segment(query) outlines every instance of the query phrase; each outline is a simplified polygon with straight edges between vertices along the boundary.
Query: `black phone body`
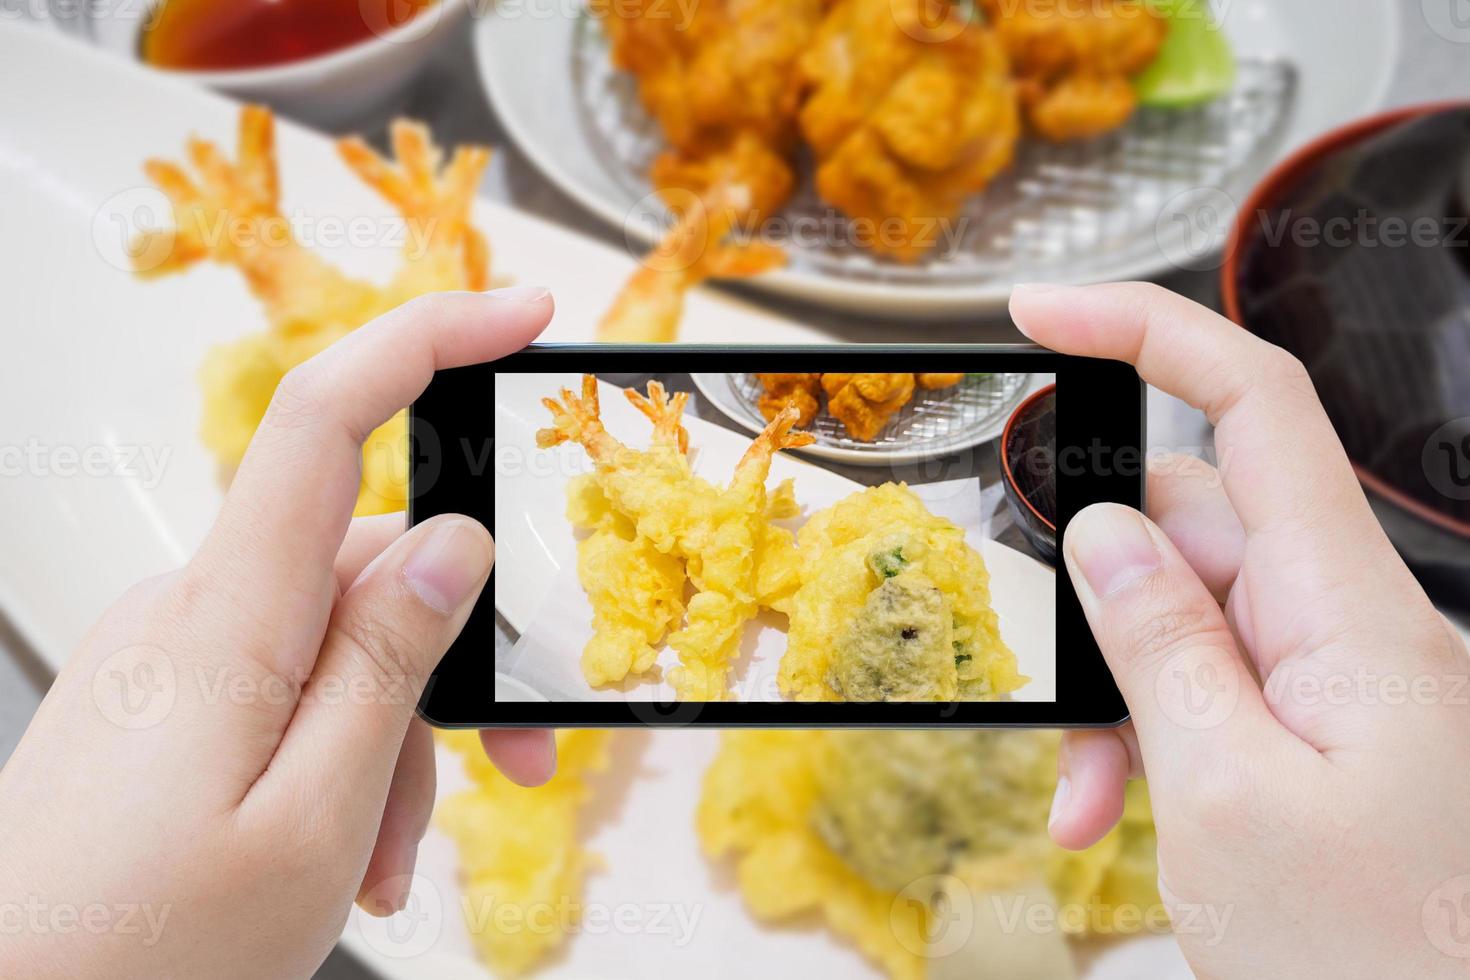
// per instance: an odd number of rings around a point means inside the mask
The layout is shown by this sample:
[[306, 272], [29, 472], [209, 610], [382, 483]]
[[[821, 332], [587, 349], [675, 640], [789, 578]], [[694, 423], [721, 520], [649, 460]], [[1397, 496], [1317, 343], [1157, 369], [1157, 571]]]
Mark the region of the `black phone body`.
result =
[[[1127, 720], [1127, 708], [1102, 658], [1065, 571], [1055, 573], [1054, 695], [1051, 700], [935, 701], [791, 701], [774, 696], [719, 702], [680, 701], [637, 682], [581, 694], [569, 686], [549, 700], [526, 700], [518, 679], [496, 681], [497, 583], [518, 575], [517, 558], [507, 545], [513, 533], [541, 547], [543, 537], [563, 538], [558, 564], [575, 563], [570, 525], [545, 531], [547, 498], [557, 491], [559, 472], [548, 478], [527, 429], [550, 424], [550, 414], [532, 394], [558, 398], [558, 389], [585, 374], [612, 376], [620, 382], [658, 375], [677, 388], [685, 375], [752, 377], [754, 372], [950, 372], [972, 377], [1055, 375], [1055, 525], [1058, 548], [1073, 515], [1093, 503], [1112, 502], [1142, 509], [1145, 483], [1145, 387], [1130, 365], [1069, 357], [1028, 345], [855, 345], [766, 348], [729, 345], [630, 346], [545, 344], [532, 346], [501, 361], [439, 372], [410, 412], [410, 526], [441, 513], [463, 513], [482, 521], [497, 537], [497, 565], [463, 632], [427, 682], [418, 706], [421, 716], [435, 726], [452, 728], [668, 726], [747, 727], [1112, 727]], [[527, 539], [525, 512], [511, 512], [511, 501], [533, 490], [507, 483], [535, 472], [543, 479], [535, 489], [542, 528]], [[570, 617], [579, 597], [547, 595], [536, 616]], [[581, 649], [556, 649], [541, 655], [577, 663]], [[739, 428], [705, 403], [699, 412], [733, 430]], [[500, 412], [514, 438], [496, 438]], [[514, 584], [521, 591], [535, 578], [522, 571]], [[615, 392], [604, 383], [603, 417]], [[806, 464], [837, 467], [796, 453]], [[996, 454], [993, 442], [971, 450]], [[894, 469], [895, 482], [916, 471]], [[545, 669], [545, 658], [530, 669]]]

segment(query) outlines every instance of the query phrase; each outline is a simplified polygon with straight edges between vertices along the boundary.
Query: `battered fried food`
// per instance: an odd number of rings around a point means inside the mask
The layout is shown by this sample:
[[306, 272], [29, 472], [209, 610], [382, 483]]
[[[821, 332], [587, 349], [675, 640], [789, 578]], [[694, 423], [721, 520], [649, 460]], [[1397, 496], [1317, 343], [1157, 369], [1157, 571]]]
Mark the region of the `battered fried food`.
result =
[[965, 543], [963, 529], [930, 513], [906, 485], [891, 483], [861, 491], [812, 516], [798, 533], [801, 584], [792, 602], [788, 648], [780, 665], [779, 682], [783, 696], [802, 701], [992, 701], [1022, 687], [1029, 680], [1018, 672], [1016, 657], [1000, 637], [999, 621], [990, 604], [989, 577], [981, 555]]
[[918, 373], [916, 377], [918, 385], [926, 390], [938, 390], [955, 386], [961, 383], [965, 377], [965, 373]]
[[[724, 734], [719, 755], [707, 773], [695, 823], [705, 851], [712, 859], [731, 858], [745, 902], [759, 919], [778, 923], [815, 913], [897, 980], [922, 980], [929, 972], [923, 949], [946, 936], [939, 893], [929, 899], [923, 885], [955, 881], [972, 895], [1003, 894], [1040, 877], [1060, 907], [1085, 914], [1063, 916], [1064, 928], [1105, 934], [1163, 929], [1166, 920], [1156, 887], [1155, 837], [1146, 792], [1141, 783], [1130, 785], [1122, 824], [1085, 853], [1064, 852], [1050, 844], [1045, 827], [1055, 782], [1058, 736], [1052, 732], [835, 731], [743, 731]], [[1005, 959], [995, 951], [981, 949], [975, 959]]]
[[966, 198], [981, 190], [1012, 162], [1020, 128], [1016, 89], [1001, 42], [963, 7], [945, 0], [840, 0], [833, 4], [812, 45], [799, 62], [802, 81], [809, 94], [800, 112], [801, 129], [817, 160], [816, 187], [822, 198], [865, 226], [864, 241], [876, 251], [904, 261], [914, 261], [939, 241], [942, 223], [954, 218]]
[[789, 405], [795, 407], [799, 413], [795, 427], [804, 428], [813, 421], [819, 409], [820, 373], [763, 373], [755, 375], [763, 387], [763, 393], [758, 402], [758, 407], [763, 417], [768, 421], [773, 420], [780, 411]]
[[598, 340], [628, 343], [673, 341], [677, 335], [687, 291], [709, 278], [748, 278], [784, 264], [785, 254], [778, 248], [762, 241], [743, 239], [735, 225], [750, 209], [750, 192], [742, 184], [718, 183], [701, 194], [668, 192], [669, 197], [680, 202], [685, 212], [663, 240], [641, 259], [641, 266], [628, 280], [597, 327]]
[[[706, 0], [685, 11], [660, 0], [591, 0], [590, 10], [598, 16], [610, 41], [612, 62], [637, 77], [640, 101], [659, 124], [671, 148], [656, 161], [652, 176], [656, 188], [678, 187], [702, 196], [718, 185], [745, 187], [751, 212], [762, 213], [779, 207], [789, 195], [793, 184], [790, 161], [794, 149], [799, 92], [795, 62], [808, 45], [822, 15], [823, 0]], [[731, 174], [728, 162], [739, 160]]]
[[888, 420], [912, 399], [915, 386], [915, 374], [857, 373], [827, 373], [822, 375], [822, 385], [828, 396], [828, 409], [831, 415], [842, 422], [851, 436], [859, 441], [872, 441], [882, 430]]
[[1156, 59], [1169, 30], [1167, 21], [1142, 0], [1029, 0], [1023, 4], [1010, 0], [981, 0], [982, 7], [1002, 40], [1020, 83], [1020, 95], [1030, 129], [1053, 142], [1089, 138], [1113, 130], [1127, 121], [1137, 105], [1132, 80]]
[[690, 7], [687, 16], [663, 0], [592, 0], [590, 10], [599, 17], [610, 42], [613, 63], [637, 77], [640, 102], [659, 123], [670, 147], [653, 162], [650, 179], [669, 207], [683, 216], [628, 283], [599, 327], [598, 339], [627, 342], [663, 342], [675, 339], [687, 290], [705, 279], [750, 277], [779, 266], [785, 260], [779, 249], [757, 242], [730, 244], [731, 229], [750, 228], [787, 201], [796, 182], [791, 161], [795, 148], [798, 91], [794, 65], [821, 17], [822, 0], [712, 0]]
[[[792, 532], [769, 523], [773, 517], [790, 514], [795, 503], [788, 483], [771, 496], [764, 489], [772, 456], [780, 449], [810, 443], [810, 434], [790, 432], [796, 411], [788, 407], [751, 443], [727, 487], [717, 488], [693, 474], [679, 444], [687, 439], [678, 423], [683, 397], [666, 398], [661, 386], [651, 382], [647, 399], [630, 390], [624, 394], [655, 422], [656, 436], [646, 453], [632, 450], [607, 433], [601, 422], [596, 378], [586, 375], [581, 395], [563, 389], [560, 400], [542, 399], [554, 418], [552, 427], [538, 431], [537, 443], [544, 448], [569, 440], [580, 443], [595, 463], [594, 478], [607, 501], [628, 523], [634, 536], [644, 540], [659, 554], [683, 559], [685, 572], [697, 591], [686, 607], [686, 622], [667, 639], [681, 661], [668, 677], [680, 700], [722, 700], [729, 696], [727, 677], [745, 623], [763, 607], [786, 610], [797, 585], [797, 553]], [[645, 661], [635, 638], [620, 641], [619, 650], [630, 650], [628, 671]], [[602, 658], [622, 669], [622, 654]], [[620, 590], [615, 587], [599, 600], [611, 602]]]
[[[400, 166], [393, 167], [356, 139], [337, 144], [345, 162], [402, 214], [407, 230], [402, 265], [392, 280], [381, 286], [348, 277], [298, 242], [280, 206], [273, 117], [267, 108], [246, 105], [240, 114], [238, 162], [230, 162], [214, 143], [191, 139], [187, 151], [197, 179], [172, 162], [149, 159], [143, 169], [173, 203], [174, 228], [144, 232], [132, 251], [139, 274], [149, 277], [179, 272], [206, 258], [238, 268], [263, 306], [269, 330], [210, 350], [201, 372], [205, 395], [202, 436], [227, 478], [232, 475], [285, 372], [373, 318], [424, 292], [459, 289], [481, 290], [487, 287], [489, 252], [484, 238], [469, 222], [474, 192], [489, 156], [486, 148], [460, 147], [445, 167], [424, 126], [400, 120], [390, 130]], [[368, 437], [357, 514], [403, 510], [407, 487], [402, 461], [407, 438], [406, 415], [402, 413]]]
[[[576, 926], [586, 873], [596, 862], [582, 847], [581, 810], [591, 796], [590, 778], [607, 767], [610, 730], [580, 729], [557, 732], [557, 773], [544, 785], [531, 790], [512, 783], [486, 757], [477, 731], [437, 732], [438, 740], [461, 755], [473, 787], [446, 799], [436, 810], [435, 821], [456, 844], [460, 857], [461, 905], [465, 923], [481, 959], [501, 977], [520, 976], [560, 945]], [[516, 910], [521, 928], [500, 928], [506, 910]]]
[[760, 565], [774, 561], [789, 567], [793, 553], [790, 532], [770, 526], [766, 518], [768, 506], [765, 483], [773, 456], [782, 449], [808, 445], [815, 439], [810, 434], [790, 431], [797, 418], [797, 409], [788, 406], [779, 413], [752, 443], [738, 464], [730, 484], [720, 493], [687, 554], [690, 577], [699, 592], [688, 602], [686, 626], [669, 637], [669, 645], [679, 653], [680, 663], [669, 675], [680, 701], [713, 701], [730, 699], [727, 676], [737, 653], [744, 624], [756, 615], [762, 598]]

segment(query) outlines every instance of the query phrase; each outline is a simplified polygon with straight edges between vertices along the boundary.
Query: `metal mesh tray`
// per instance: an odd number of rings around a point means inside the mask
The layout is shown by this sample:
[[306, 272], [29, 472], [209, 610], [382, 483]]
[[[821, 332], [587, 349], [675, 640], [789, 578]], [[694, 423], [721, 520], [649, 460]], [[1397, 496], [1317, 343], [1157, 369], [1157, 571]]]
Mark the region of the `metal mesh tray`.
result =
[[[1143, 108], [1123, 128], [1096, 140], [1058, 145], [1023, 139], [1013, 167], [968, 203], [954, 227], [964, 231], [956, 247], [936, 250], [910, 265], [883, 258], [834, 234], [828, 243], [783, 241], [778, 227], [770, 238], [789, 247], [790, 267], [848, 281], [971, 286], [1043, 279], [1084, 279], [1091, 267], [1116, 266], [1120, 261], [1157, 255], [1165, 240], [1191, 233], [1219, 239], [1229, 218], [1220, 213], [1220, 194], [1240, 193], [1278, 142], [1294, 99], [1297, 73], [1289, 63], [1271, 58], [1242, 58], [1233, 92], [1205, 106], [1175, 110]], [[577, 25], [571, 56], [579, 124], [634, 209], [648, 208], [650, 164], [666, 146], [658, 126], [638, 102], [635, 78], [612, 67], [605, 38], [595, 17], [583, 16]], [[783, 213], [789, 227], [824, 227], [844, 220], [816, 196], [808, 172]], [[636, 221], [634, 233], [656, 231], [653, 222]]]
[[[968, 376], [955, 387], [930, 391], [917, 387], [910, 402], [897, 412], [873, 441], [853, 439], [839, 421], [827, 413], [824, 395], [821, 410], [807, 430], [816, 435], [816, 443], [808, 451], [819, 454], [824, 449], [863, 455], [878, 463], [899, 456], [939, 456], [978, 444], [999, 435], [1011, 413], [1032, 386], [1035, 376], [1016, 372]], [[758, 432], [767, 424], [756, 405], [764, 389], [755, 374], [698, 375], [696, 383], [718, 407], [748, 429]]]

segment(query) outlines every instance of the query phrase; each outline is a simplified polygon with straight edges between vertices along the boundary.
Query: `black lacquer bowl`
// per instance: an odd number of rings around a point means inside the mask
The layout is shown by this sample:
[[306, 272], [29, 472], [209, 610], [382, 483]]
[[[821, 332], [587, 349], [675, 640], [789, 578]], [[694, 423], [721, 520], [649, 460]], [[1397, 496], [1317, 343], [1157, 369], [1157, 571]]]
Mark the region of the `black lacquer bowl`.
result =
[[1305, 365], [1388, 534], [1427, 587], [1441, 600], [1470, 606], [1470, 205], [1470, 103], [1405, 109], [1358, 123], [1313, 143], [1271, 174], [1242, 209], [1228, 249], [1222, 284], [1226, 312], [1246, 329], [1293, 352]]
[[1013, 517], [1035, 549], [1050, 563], [1055, 565], [1057, 554], [1056, 522], [1057, 516], [1056, 478], [1056, 385], [1052, 384], [1032, 394], [1014, 410], [998, 443], [1005, 493]]

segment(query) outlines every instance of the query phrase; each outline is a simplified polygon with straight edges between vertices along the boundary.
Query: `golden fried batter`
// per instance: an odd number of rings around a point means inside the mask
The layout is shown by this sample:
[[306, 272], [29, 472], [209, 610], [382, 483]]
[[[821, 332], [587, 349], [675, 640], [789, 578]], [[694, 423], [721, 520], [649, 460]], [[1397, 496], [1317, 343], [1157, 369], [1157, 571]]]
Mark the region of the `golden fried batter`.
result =
[[763, 393], [758, 402], [758, 407], [763, 417], [770, 421], [788, 405], [795, 406], [800, 413], [794, 427], [803, 428], [812, 422], [819, 410], [820, 374], [812, 373], [763, 373], [756, 376], [763, 386]]
[[732, 147], [743, 139], [766, 149], [759, 155], [748, 145], [738, 152], [744, 163], [737, 178], [750, 195], [750, 207], [758, 212], [780, 207], [792, 189], [790, 158], [794, 149], [799, 91], [795, 77], [795, 62], [808, 45], [822, 15], [822, 0], [706, 0], [685, 10], [662, 0], [591, 0], [590, 9], [599, 17], [610, 42], [613, 63], [637, 77], [640, 101], [659, 124], [671, 148], [655, 163], [654, 186], [676, 186], [703, 196], [714, 184], [709, 162], [732, 154]]
[[919, 386], [927, 390], [939, 390], [960, 384], [965, 377], [965, 373], [920, 373], [915, 376]]
[[[596, 465], [595, 480], [608, 501], [631, 526], [635, 539], [645, 539], [658, 553], [683, 559], [686, 575], [697, 591], [685, 607], [685, 623], [668, 636], [668, 645], [678, 652], [680, 663], [668, 676], [680, 700], [729, 700], [728, 676], [745, 624], [763, 607], [786, 611], [798, 584], [796, 543], [790, 531], [770, 523], [773, 517], [789, 516], [795, 504], [789, 482], [770, 495], [764, 487], [773, 455], [782, 449], [810, 444], [812, 435], [790, 431], [797, 410], [788, 407], [751, 443], [726, 487], [717, 488], [693, 474], [675, 433], [682, 401], [665, 398], [662, 389], [651, 382], [647, 399], [629, 390], [626, 396], [655, 421], [655, 439], [646, 453], [630, 450], [605, 430], [601, 422], [596, 378], [586, 375], [580, 396], [564, 389], [559, 399], [542, 399], [553, 416], [553, 426], [538, 431], [537, 442], [543, 449], [570, 440], [580, 443]], [[625, 668], [621, 653], [614, 663], [626, 672], [639, 664], [642, 640], [634, 636], [632, 646], [621, 640], [620, 650], [631, 651]], [[602, 574], [606, 566], [579, 566], [579, 570]], [[590, 595], [602, 585], [584, 580]], [[596, 596], [604, 604], [615, 597], [610, 593]], [[616, 625], [604, 618], [597, 627]]]
[[1055, 141], [1090, 138], [1119, 127], [1131, 116], [1137, 102], [1131, 80], [1155, 60], [1168, 32], [1168, 22], [1140, 0], [981, 0], [983, 9], [999, 35], [1013, 64], [1029, 127], [1040, 136]]
[[735, 234], [737, 225], [752, 212], [751, 191], [740, 179], [745, 152], [761, 154], [760, 145], [749, 139], [741, 141], [730, 155], [717, 158], [708, 165], [710, 185], [699, 193], [666, 189], [665, 195], [683, 214], [666, 236], [642, 259], [640, 268], [631, 276], [598, 326], [597, 339], [612, 342], [668, 342], [675, 339], [682, 316], [685, 296], [692, 287], [709, 278], [743, 278], [756, 275], [783, 264], [786, 255], [777, 247], [758, 240], [745, 240]]
[[[239, 118], [239, 161], [231, 163], [214, 144], [194, 138], [187, 147], [197, 180], [175, 163], [149, 159], [143, 169], [173, 203], [174, 229], [143, 233], [133, 252], [140, 276], [179, 272], [206, 258], [238, 268], [263, 306], [269, 330], [210, 350], [201, 372], [206, 397], [201, 435], [227, 477], [232, 475], [285, 372], [378, 315], [424, 293], [458, 289], [483, 290], [488, 284], [489, 251], [485, 239], [469, 222], [474, 193], [489, 156], [488, 149], [461, 146], [444, 167], [425, 127], [399, 119], [390, 130], [399, 165], [395, 168], [356, 138], [341, 141], [337, 147], [348, 165], [397, 209], [407, 225], [403, 262], [394, 279], [381, 286], [348, 277], [298, 242], [280, 208], [273, 117], [265, 107], [245, 106]], [[407, 489], [403, 455], [407, 437], [406, 414], [400, 413], [370, 436], [364, 448], [364, 469], [356, 513], [369, 514], [403, 509]]]
[[[706, 774], [695, 823], [703, 848], [712, 859], [729, 859], [745, 902], [758, 919], [775, 923], [817, 915], [896, 980], [918, 980], [941, 973], [925, 949], [948, 938], [944, 916], [955, 914], [940, 901], [924, 901], [923, 885], [956, 881], [972, 896], [1001, 895], [1040, 878], [1060, 907], [1085, 914], [1064, 916], [1064, 930], [1089, 935], [1163, 930], [1167, 921], [1157, 889], [1156, 842], [1146, 789], [1138, 782], [1130, 784], [1121, 825], [1085, 852], [1063, 852], [1049, 842], [1045, 824], [1054, 788], [1059, 738], [1055, 732], [903, 731], [743, 731], [724, 734], [719, 755]], [[957, 975], [954, 947], [934, 950], [950, 959], [944, 975]]]
[[910, 401], [915, 388], [915, 374], [857, 373], [827, 373], [822, 375], [822, 385], [828, 396], [828, 410], [832, 416], [842, 422], [851, 436], [862, 441], [871, 441], [880, 433], [890, 417]]
[[966, 198], [982, 189], [1012, 162], [1020, 127], [1016, 93], [1005, 54], [997, 37], [959, 6], [940, 0], [837, 0], [799, 66], [809, 95], [800, 113], [801, 128], [817, 159], [816, 187], [822, 198], [862, 224], [863, 240], [875, 250], [906, 262], [915, 260], [939, 241], [944, 223], [954, 218]]

